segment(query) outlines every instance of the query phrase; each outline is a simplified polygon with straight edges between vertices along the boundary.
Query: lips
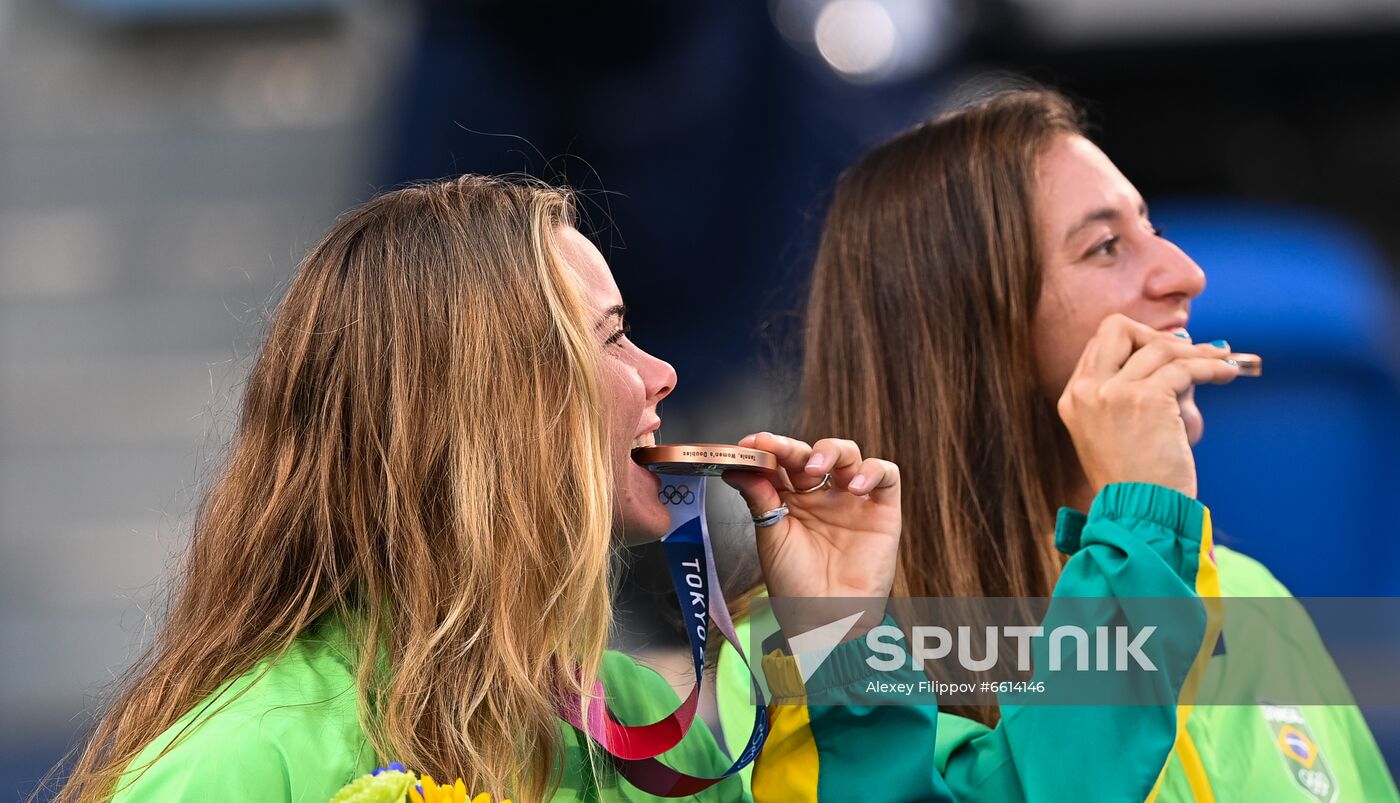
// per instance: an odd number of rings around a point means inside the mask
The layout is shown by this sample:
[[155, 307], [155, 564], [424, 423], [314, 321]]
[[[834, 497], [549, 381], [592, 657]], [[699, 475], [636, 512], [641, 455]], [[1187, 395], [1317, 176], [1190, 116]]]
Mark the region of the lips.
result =
[[1185, 331], [1189, 321], [1189, 314], [1182, 312], [1177, 316], [1161, 325], [1154, 327], [1160, 331], [1166, 332]]

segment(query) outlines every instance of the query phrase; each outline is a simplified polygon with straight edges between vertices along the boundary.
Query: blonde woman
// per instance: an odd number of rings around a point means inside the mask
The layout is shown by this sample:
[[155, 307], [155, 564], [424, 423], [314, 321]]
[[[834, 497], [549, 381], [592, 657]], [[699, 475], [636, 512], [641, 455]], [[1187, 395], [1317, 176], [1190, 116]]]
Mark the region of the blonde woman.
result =
[[[676, 696], [656, 674], [605, 650], [610, 622], [611, 553], [618, 544], [658, 538], [669, 526], [655, 476], [629, 461], [630, 450], [659, 427], [657, 404], [676, 384], [673, 368], [628, 340], [621, 297], [601, 254], [576, 230], [568, 194], [532, 184], [469, 176], [390, 192], [343, 216], [305, 259], [278, 309], [246, 387], [241, 420], [224, 468], [202, 505], [164, 627], [101, 720], [57, 801], [323, 801], [354, 777], [387, 760], [514, 799], [645, 799], [556, 715], [560, 698], [585, 699], [601, 678], [614, 714], [632, 724], [650, 722], [676, 707]], [[891, 587], [901, 525], [899, 472], [892, 463], [862, 456], [850, 441], [804, 442], [763, 434], [745, 441], [776, 452], [791, 481], [746, 477], [733, 480], [757, 515], [785, 505], [792, 514], [757, 532], [766, 580], [774, 595], [884, 597]], [[782, 799], [784, 757], [819, 749], [801, 727], [775, 728], [758, 773]], [[665, 757], [690, 772], [712, 772], [728, 763], [701, 726]], [[738, 776], [707, 789], [707, 800], [745, 799], [750, 793]], [[932, 728], [934, 719], [911, 709], [904, 725]]]

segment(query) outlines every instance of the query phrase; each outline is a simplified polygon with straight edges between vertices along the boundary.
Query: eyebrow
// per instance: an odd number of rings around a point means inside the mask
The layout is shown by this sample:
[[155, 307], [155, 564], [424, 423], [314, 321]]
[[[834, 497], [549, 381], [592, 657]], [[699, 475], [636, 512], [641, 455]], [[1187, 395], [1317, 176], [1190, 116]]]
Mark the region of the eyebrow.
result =
[[[1116, 208], [1104, 207], [1090, 212], [1069, 230], [1065, 238], [1066, 243], [1086, 227], [1096, 222], [1111, 222], [1119, 219], [1120, 213]], [[1145, 201], [1138, 206], [1139, 216], [1148, 217], [1148, 207]]]
[[595, 325], [595, 330], [601, 327], [610, 319], [614, 317], [622, 318], [626, 316], [627, 308], [625, 305], [620, 304], [609, 307], [605, 310], [603, 314]]

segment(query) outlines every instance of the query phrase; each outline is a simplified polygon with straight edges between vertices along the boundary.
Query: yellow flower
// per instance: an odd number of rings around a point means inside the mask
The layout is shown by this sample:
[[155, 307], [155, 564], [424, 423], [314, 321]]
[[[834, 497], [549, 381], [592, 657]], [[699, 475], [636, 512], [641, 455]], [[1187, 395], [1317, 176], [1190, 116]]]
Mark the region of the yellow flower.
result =
[[[417, 789], [409, 789], [409, 795], [412, 803], [468, 803], [469, 800], [464, 782], [460, 778], [452, 785], [443, 784], [437, 785], [430, 776], [424, 775], [421, 780], [421, 792]], [[490, 793], [482, 792], [470, 798], [470, 803], [493, 803]], [[507, 798], [499, 803], [512, 803]]]

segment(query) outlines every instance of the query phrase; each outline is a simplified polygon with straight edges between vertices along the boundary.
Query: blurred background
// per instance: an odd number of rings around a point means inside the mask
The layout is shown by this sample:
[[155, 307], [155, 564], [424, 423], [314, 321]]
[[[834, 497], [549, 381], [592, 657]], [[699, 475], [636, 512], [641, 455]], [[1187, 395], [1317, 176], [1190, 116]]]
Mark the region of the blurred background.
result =
[[[1400, 5], [1391, 0], [1173, 0], [709, 0], [705, 3], [304, 0], [0, 0], [0, 800], [23, 796], [86, 727], [105, 689], [146, 642], [160, 615], [160, 584], [180, 555], [193, 507], [231, 429], [242, 381], [266, 316], [300, 257], [339, 212], [398, 182], [468, 172], [526, 172], [582, 189], [590, 225], [632, 307], [635, 340], [674, 363], [682, 380], [666, 411], [666, 439], [722, 440], [783, 425], [791, 396], [791, 326], [827, 197], [839, 170], [890, 134], [935, 114], [961, 94], [1023, 75], [1063, 88], [1087, 104], [1098, 141], [1151, 202], [1155, 221], [1206, 268], [1211, 286], [1193, 309], [1192, 334], [1266, 355], [1266, 377], [1200, 393], [1209, 431], [1199, 450], [1203, 496], [1227, 542], [1265, 562], [1297, 595], [1400, 596], [1400, 315]], [[666, 588], [643, 549], [624, 593], [621, 644], [663, 653], [673, 638], [644, 602]], [[1393, 767], [1400, 766], [1400, 711], [1366, 710]]]

